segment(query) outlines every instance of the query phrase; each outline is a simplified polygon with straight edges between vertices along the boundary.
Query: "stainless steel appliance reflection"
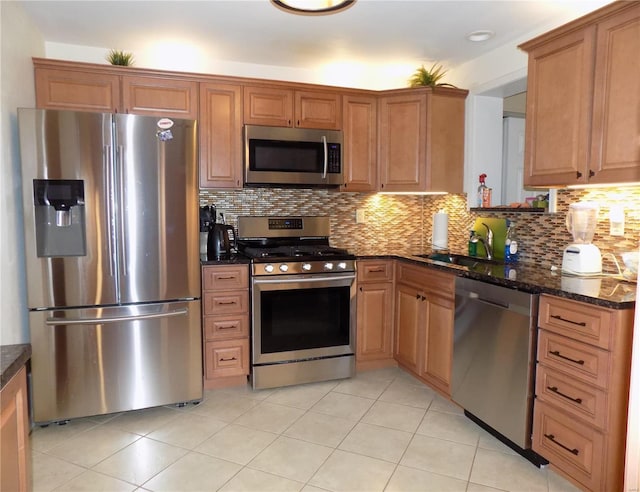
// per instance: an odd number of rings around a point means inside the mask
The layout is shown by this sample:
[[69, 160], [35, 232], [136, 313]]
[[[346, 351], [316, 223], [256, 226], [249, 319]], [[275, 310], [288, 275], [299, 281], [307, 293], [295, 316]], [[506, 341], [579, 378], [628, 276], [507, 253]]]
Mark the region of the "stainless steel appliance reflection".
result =
[[537, 328], [538, 295], [507, 288], [467, 278], [456, 277], [453, 363], [452, 370], [451, 399], [465, 409], [466, 415], [538, 466], [547, 461], [531, 449], [531, 432], [532, 424]]
[[254, 388], [265, 388], [350, 377], [355, 374], [355, 257], [343, 249], [333, 248], [329, 245], [330, 224], [327, 217], [238, 217], [238, 249], [252, 259], [251, 272], [252, 334], [252, 383]]
[[202, 399], [202, 383], [197, 175], [196, 122], [120, 114], [100, 114], [63, 111], [20, 109], [19, 114], [30, 330], [32, 349], [32, 420], [41, 423]]

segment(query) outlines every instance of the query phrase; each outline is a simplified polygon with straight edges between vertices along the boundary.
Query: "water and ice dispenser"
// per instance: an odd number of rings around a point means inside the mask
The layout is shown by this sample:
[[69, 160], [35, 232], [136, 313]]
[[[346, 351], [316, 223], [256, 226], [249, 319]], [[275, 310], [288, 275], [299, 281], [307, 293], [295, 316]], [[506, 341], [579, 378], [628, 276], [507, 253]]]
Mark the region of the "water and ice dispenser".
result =
[[34, 192], [36, 245], [38, 257], [77, 256], [86, 256], [86, 222], [84, 200], [84, 182], [80, 180], [57, 180], [33, 179]]

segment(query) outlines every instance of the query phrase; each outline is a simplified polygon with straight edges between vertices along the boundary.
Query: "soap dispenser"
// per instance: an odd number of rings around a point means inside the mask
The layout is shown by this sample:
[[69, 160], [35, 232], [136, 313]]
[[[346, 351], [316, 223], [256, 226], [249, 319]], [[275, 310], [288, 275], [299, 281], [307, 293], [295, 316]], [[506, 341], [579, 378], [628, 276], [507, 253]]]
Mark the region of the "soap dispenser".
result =
[[509, 224], [507, 229], [505, 241], [504, 259], [505, 263], [514, 263], [518, 261], [518, 242], [515, 236], [514, 226], [511, 224]]

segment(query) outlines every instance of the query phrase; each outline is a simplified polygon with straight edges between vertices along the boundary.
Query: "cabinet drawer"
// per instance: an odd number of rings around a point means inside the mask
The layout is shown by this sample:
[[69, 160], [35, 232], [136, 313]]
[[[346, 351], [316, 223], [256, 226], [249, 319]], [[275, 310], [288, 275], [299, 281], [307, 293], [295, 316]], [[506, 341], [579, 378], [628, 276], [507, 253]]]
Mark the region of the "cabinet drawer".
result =
[[248, 374], [249, 360], [249, 342], [247, 338], [239, 339], [210, 342], [205, 343], [205, 356], [206, 378], [209, 379], [220, 377], [239, 376]]
[[593, 384], [604, 389], [608, 387], [610, 356], [609, 352], [544, 330], [539, 330], [538, 355], [538, 362], [571, 375], [589, 384]]
[[532, 446], [534, 450], [590, 490], [596, 491], [603, 490], [601, 486], [603, 460], [605, 452], [604, 447], [605, 440], [603, 435], [592, 427], [582, 424], [570, 415], [558, 410], [540, 401], [536, 400], [534, 408], [533, 439]]
[[248, 314], [240, 314], [242, 315], [220, 316], [204, 316], [204, 335], [206, 341], [213, 340], [230, 338], [245, 337], [249, 336], [249, 319]]
[[536, 377], [536, 398], [545, 401], [570, 413], [603, 430], [605, 429], [607, 410], [607, 393], [592, 386], [582, 383], [574, 378], [540, 364], [538, 363]]
[[203, 301], [204, 315], [220, 315], [236, 313], [244, 313], [248, 312], [248, 305], [249, 303], [247, 290], [242, 290], [238, 291], [231, 291], [209, 292], [204, 294]]
[[241, 289], [248, 288], [248, 265], [235, 265], [233, 266], [207, 266], [203, 267], [203, 290]]
[[414, 286], [419, 289], [433, 292], [441, 296], [454, 298], [455, 279], [455, 275], [443, 273], [427, 267], [418, 267], [397, 262], [397, 281], [409, 285]]
[[357, 278], [359, 282], [377, 282], [392, 281], [393, 277], [393, 265], [391, 261], [358, 261], [357, 266]]
[[539, 326], [543, 328], [580, 341], [598, 346], [606, 349], [610, 348], [610, 327], [614, 325], [614, 314], [612, 310], [575, 301], [542, 295], [539, 304]]

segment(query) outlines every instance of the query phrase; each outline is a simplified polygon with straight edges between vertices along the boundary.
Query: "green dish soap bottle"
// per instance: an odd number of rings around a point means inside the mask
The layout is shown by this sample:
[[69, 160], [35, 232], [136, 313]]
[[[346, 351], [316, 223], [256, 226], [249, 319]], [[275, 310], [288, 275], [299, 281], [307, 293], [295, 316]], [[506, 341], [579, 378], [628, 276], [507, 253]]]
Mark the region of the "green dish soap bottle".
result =
[[477, 256], [477, 247], [478, 239], [475, 231], [474, 230], [470, 230], [468, 245], [468, 252], [469, 256]]

